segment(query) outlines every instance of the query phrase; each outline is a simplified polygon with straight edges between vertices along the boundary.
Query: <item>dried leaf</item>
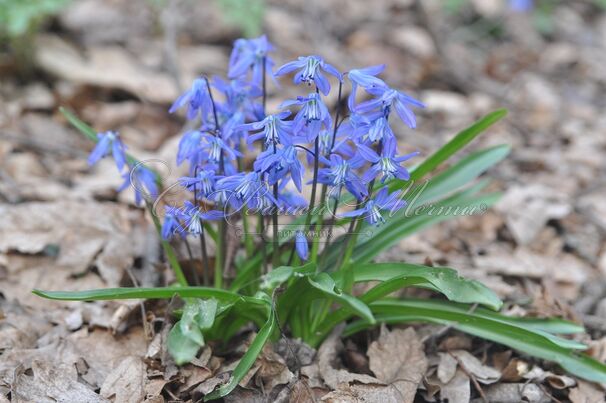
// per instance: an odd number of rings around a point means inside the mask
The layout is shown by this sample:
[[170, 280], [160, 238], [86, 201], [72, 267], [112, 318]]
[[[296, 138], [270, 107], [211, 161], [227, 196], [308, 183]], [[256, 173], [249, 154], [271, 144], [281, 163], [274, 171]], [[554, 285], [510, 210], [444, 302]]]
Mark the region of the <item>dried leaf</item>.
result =
[[578, 381], [578, 386], [570, 390], [569, 396], [568, 396], [572, 403], [602, 403], [606, 402], [604, 390], [593, 384], [588, 382], [582, 381]]
[[340, 326], [335, 329], [323, 343], [319, 349], [317, 355], [319, 371], [325, 383], [333, 389], [346, 386], [353, 382], [377, 384], [382, 384], [382, 382], [375, 378], [367, 375], [352, 373], [344, 369], [339, 369], [335, 367], [338, 354], [344, 347], [340, 339], [340, 334], [343, 327]]
[[120, 363], [107, 377], [103, 383], [100, 392], [101, 396], [108, 398], [113, 398], [116, 402], [137, 403], [141, 401], [145, 395], [145, 385], [146, 373], [145, 365], [141, 358], [136, 356], [127, 356]]
[[72, 402], [91, 403], [107, 402], [107, 400], [98, 395], [90, 388], [82, 383], [78, 383], [78, 375], [74, 365], [61, 364], [54, 366], [48, 362], [40, 361], [34, 361], [32, 365], [32, 376], [22, 373], [17, 376], [15, 381], [14, 396], [16, 401], [47, 403], [61, 402], [66, 403]]

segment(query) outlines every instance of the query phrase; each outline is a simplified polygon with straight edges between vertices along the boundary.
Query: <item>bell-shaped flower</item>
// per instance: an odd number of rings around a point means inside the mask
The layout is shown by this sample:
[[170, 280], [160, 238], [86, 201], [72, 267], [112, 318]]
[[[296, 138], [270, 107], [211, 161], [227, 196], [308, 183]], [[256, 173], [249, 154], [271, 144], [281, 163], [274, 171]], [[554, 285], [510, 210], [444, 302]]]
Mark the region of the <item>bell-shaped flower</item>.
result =
[[312, 56], [299, 57], [296, 61], [292, 61], [285, 64], [276, 71], [275, 76], [278, 76], [290, 73], [296, 70], [300, 70], [294, 75], [293, 82], [298, 85], [304, 82], [309, 85], [314, 84], [322, 94], [327, 95], [330, 91], [330, 84], [324, 73], [325, 72], [332, 75], [341, 81], [343, 81], [343, 76], [335, 67], [327, 63], [319, 56], [312, 55]]

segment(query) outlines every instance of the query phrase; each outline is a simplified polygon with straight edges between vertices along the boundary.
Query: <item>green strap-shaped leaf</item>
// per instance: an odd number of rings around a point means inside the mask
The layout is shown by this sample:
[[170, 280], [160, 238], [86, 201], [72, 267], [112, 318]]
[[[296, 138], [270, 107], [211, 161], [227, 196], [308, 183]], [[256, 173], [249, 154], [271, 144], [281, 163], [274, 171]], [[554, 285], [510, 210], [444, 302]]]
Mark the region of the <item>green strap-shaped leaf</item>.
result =
[[[502, 304], [501, 300], [489, 289], [477, 281], [463, 278], [453, 269], [442, 267], [433, 267], [404, 263], [380, 263], [377, 264], [354, 265], [352, 269], [355, 283], [376, 281], [380, 283], [358, 298], [364, 303], [368, 304], [393, 292], [403, 288], [412, 286], [429, 289], [443, 294], [451, 301], [482, 304], [493, 309], [499, 309]], [[351, 317], [351, 313], [339, 308], [322, 321], [312, 333], [312, 339], [310, 343], [315, 346], [319, 344], [330, 332], [335, 326]], [[331, 273], [337, 283], [342, 276], [341, 272]]]
[[[459, 215], [449, 214], [442, 214], [438, 215], [423, 215], [407, 217], [400, 220], [396, 219], [390, 220], [375, 232], [373, 232], [369, 239], [358, 244], [353, 252], [352, 259], [353, 264], [360, 263], [366, 263], [370, 261], [383, 251], [394, 245], [402, 239], [427, 227], [446, 220], [459, 217]], [[482, 195], [469, 195], [465, 192], [461, 192], [444, 200], [435, 203], [436, 208], [454, 206], [481, 206], [482, 209], [489, 207], [498, 201], [501, 195], [498, 193], [493, 193]]]
[[507, 109], [499, 109], [488, 114], [457, 134], [447, 143], [416, 167], [411, 170], [411, 180], [418, 180], [435, 169], [441, 164], [468, 144], [481, 133], [507, 115]]
[[[470, 307], [464, 312], [451, 308], [452, 303], [435, 301], [411, 300], [387, 300], [374, 302], [370, 306], [378, 322], [391, 323], [425, 322], [450, 326], [466, 333], [499, 343], [529, 355], [554, 362], [575, 376], [588, 380], [602, 383], [606, 382], [606, 365], [595, 360], [567, 346], [568, 344], [562, 339], [557, 340], [556, 336], [546, 334], [531, 327], [527, 328], [502, 320], [496, 320], [492, 317], [477, 313]], [[350, 335], [373, 325], [361, 321], [357, 321], [350, 324], [346, 329], [344, 335]]]
[[[498, 310], [502, 306], [502, 302], [494, 292], [476, 280], [470, 280], [460, 276], [455, 269], [444, 267], [435, 267], [406, 263], [373, 263], [356, 265], [353, 269], [354, 275], [354, 282], [380, 281], [381, 283], [366, 293], [361, 299], [366, 302], [370, 302], [399, 289], [406, 285], [407, 279], [415, 279], [413, 283], [417, 286], [432, 289], [445, 295], [449, 300], [464, 303], [477, 303]], [[334, 273], [332, 277], [338, 277], [342, 273]]]
[[100, 300], [131, 299], [167, 299], [177, 295], [183, 298], [215, 298], [220, 301], [227, 302], [236, 302], [241, 301], [249, 303], [253, 305], [258, 304], [266, 304], [266, 302], [257, 298], [244, 296], [226, 290], [204, 287], [163, 287], [159, 288], [114, 288], [79, 291], [52, 291], [32, 290], [34, 294], [45, 298], [57, 300], [87, 301]]
[[274, 310], [270, 309], [267, 321], [261, 328], [234, 370], [228, 383], [218, 388], [204, 397], [205, 402], [223, 397], [229, 394], [235, 388], [248, 372], [255, 362], [262, 350], [265, 344], [274, 332], [277, 327], [277, 322]]
[[328, 273], [320, 273], [312, 278], [310, 276], [307, 280], [312, 287], [323, 295], [338, 302], [368, 321], [374, 324], [374, 318], [368, 306], [360, 300], [339, 290], [333, 278]]

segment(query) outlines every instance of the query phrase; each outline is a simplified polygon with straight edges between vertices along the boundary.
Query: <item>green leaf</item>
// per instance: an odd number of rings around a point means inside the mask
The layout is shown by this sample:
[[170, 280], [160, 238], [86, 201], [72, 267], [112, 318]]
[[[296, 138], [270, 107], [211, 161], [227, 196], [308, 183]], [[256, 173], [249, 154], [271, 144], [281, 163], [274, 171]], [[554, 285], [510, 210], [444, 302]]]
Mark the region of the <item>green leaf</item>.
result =
[[[489, 168], [507, 156], [510, 151], [508, 146], [502, 145], [478, 151], [471, 154], [424, 184], [406, 192], [404, 198], [408, 204], [405, 208], [386, 218], [387, 222], [379, 227], [364, 225], [361, 232], [368, 235], [358, 237], [358, 243], [352, 257], [353, 263], [363, 263], [368, 262], [377, 255], [403, 238], [430, 226], [445, 220], [483, 211], [499, 199], [500, 194], [496, 193], [481, 195], [476, 194], [487, 184], [484, 182], [427, 205], [426, 203], [441, 197], [445, 197], [449, 193], [468, 184], [482, 174]], [[339, 256], [340, 248], [334, 247], [328, 252], [327, 267], [334, 266]]]
[[60, 300], [88, 301], [99, 300], [134, 299], [168, 299], [178, 294], [181, 298], [215, 298], [220, 301], [229, 302], [245, 301], [252, 304], [266, 304], [266, 302], [252, 297], [247, 297], [225, 290], [203, 287], [163, 287], [161, 288], [112, 288], [82, 291], [44, 291], [36, 289], [32, 291], [35, 295], [49, 299]]
[[[425, 184], [419, 186], [415, 192], [413, 192], [414, 197], [405, 197], [409, 203], [408, 212], [426, 202], [447, 196], [451, 192], [458, 189], [474, 180], [493, 166], [500, 162], [512, 151], [508, 145], [499, 145], [477, 151], [465, 157], [449, 168], [432, 178]], [[390, 184], [390, 188], [395, 190], [396, 188]]]
[[205, 396], [203, 400], [207, 401], [217, 399], [226, 396], [235, 388], [248, 372], [255, 362], [265, 344], [277, 328], [277, 321], [273, 309], [270, 309], [267, 321], [260, 330], [232, 373], [229, 382], [210, 393]]
[[365, 303], [356, 298], [341, 291], [337, 286], [333, 278], [327, 273], [320, 273], [313, 278], [309, 277], [307, 280], [312, 287], [323, 295], [338, 302], [354, 312], [361, 317], [374, 324], [374, 318], [371, 311]]
[[[361, 299], [368, 303], [410, 284], [419, 287], [427, 288], [441, 293], [446, 296], [449, 300], [464, 303], [478, 303], [497, 310], [502, 306], [502, 302], [494, 292], [476, 280], [468, 280], [458, 274], [456, 270], [446, 267], [434, 267], [405, 263], [373, 263], [356, 265], [353, 268], [354, 282], [380, 281], [382, 282], [366, 293]], [[333, 277], [339, 276], [341, 273], [335, 273]]]
[[[391, 219], [380, 228], [376, 229], [370, 229], [372, 234], [367, 241], [358, 243], [354, 251], [352, 258], [353, 264], [358, 263], [366, 263], [370, 261], [380, 253], [398, 242], [402, 239], [430, 226], [446, 220], [456, 218], [464, 213], [450, 214], [445, 213], [434, 215], [413, 215], [409, 217], [398, 218]], [[448, 198], [435, 203], [434, 208], [444, 208], [444, 211], [448, 211], [449, 207], [453, 211], [458, 208], [462, 213], [466, 208], [469, 213], [473, 209], [477, 211], [482, 211], [497, 202], [500, 197], [500, 193], [493, 193], [482, 195], [476, 195], [465, 192], [460, 192]]]
[[[511, 320], [506, 317], [496, 318], [496, 314], [491, 312], [488, 316], [483, 312], [478, 313], [469, 307], [463, 313], [459, 305], [446, 302], [415, 300], [387, 300], [374, 302], [370, 306], [378, 322], [390, 323], [427, 322], [450, 326], [464, 332], [505, 345], [528, 355], [555, 362], [575, 376], [591, 381], [602, 383], [606, 382], [606, 365], [599, 362], [577, 351], [571, 347], [574, 343], [532, 328], [525, 328], [519, 324], [507, 323]], [[347, 327], [344, 334], [350, 335], [372, 325], [361, 321], [356, 321]]]
[[198, 326], [201, 330], [205, 330], [209, 329], [213, 326], [217, 312], [218, 305], [217, 300], [213, 299], [202, 300], [198, 299], [197, 302], [197, 309], [196, 322]]
[[[462, 277], [453, 269], [444, 267], [433, 267], [404, 263], [381, 263], [377, 264], [354, 265], [352, 269], [355, 283], [375, 281], [380, 283], [358, 298], [364, 303], [368, 304], [395, 291], [411, 286], [429, 289], [443, 294], [451, 301], [482, 304], [493, 309], [499, 309], [502, 304], [501, 300], [489, 289], [479, 282], [474, 280], [469, 280]], [[314, 329], [311, 344], [318, 345], [332, 330], [335, 326], [351, 317], [350, 313], [343, 309], [339, 309], [333, 312]], [[331, 274], [337, 283], [344, 273], [336, 272]]]
[[167, 342], [167, 347], [168, 351], [178, 365], [186, 364], [196, 357], [197, 352], [202, 344], [195, 341], [183, 332], [181, 324], [181, 320], [173, 326], [168, 335]]
[[201, 331], [200, 327], [198, 325], [196, 318], [200, 311], [200, 306], [197, 300], [187, 302], [185, 305], [181, 319], [178, 323], [180, 328], [180, 334], [189, 339], [195, 343], [199, 346], [204, 345], [204, 338]]
[[286, 266], [277, 267], [277, 268], [262, 276], [261, 289], [270, 293], [274, 289], [294, 277], [303, 277], [315, 273], [317, 267], [315, 263], [311, 262], [298, 267]]
[[420, 165], [411, 170], [411, 180], [416, 181], [435, 169], [442, 163], [468, 144], [481, 133], [507, 115], [507, 109], [499, 109], [488, 114], [457, 134], [447, 143], [422, 162]]

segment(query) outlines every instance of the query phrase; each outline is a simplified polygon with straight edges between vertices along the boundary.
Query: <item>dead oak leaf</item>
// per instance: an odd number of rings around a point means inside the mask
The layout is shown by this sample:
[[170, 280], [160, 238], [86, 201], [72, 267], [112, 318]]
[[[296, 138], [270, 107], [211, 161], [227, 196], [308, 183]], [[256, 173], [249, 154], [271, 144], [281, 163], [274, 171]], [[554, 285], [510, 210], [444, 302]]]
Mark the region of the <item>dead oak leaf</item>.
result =
[[340, 339], [340, 334], [344, 326], [337, 326], [319, 348], [317, 356], [319, 372], [322, 378], [326, 384], [333, 389], [346, 388], [352, 383], [356, 382], [366, 384], [382, 384], [382, 382], [372, 376], [361, 374], [352, 373], [344, 369], [337, 368], [337, 359], [339, 351], [343, 350], [343, 345]]
[[137, 403], [143, 400], [145, 393], [146, 367], [141, 357], [135, 356], [126, 356], [114, 370], [110, 372], [103, 383], [100, 392], [102, 397], [109, 398], [114, 398], [115, 402], [133, 403]]
[[588, 382], [582, 381], [578, 381], [578, 386], [570, 390], [569, 398], [572, 403], [602, 403], [606, 402], [604, 395], [604, 391], [597, 386]]
[[428, 368], [428, 362], [424, 352], [424, 347], [413, 328], [395, 329], [390, 332], [386, 327], [382, 327], [380, 337], [370, 345], [368, 351], [370, 369], [377, 377], [381, 381], [394, 386], [399, 392], [403, 402], [413, 402], [417, 388]]
[[93, 403], [107, 402], [107, 400], [97, 394], [90, 388], [82, 383], [78, 382], [78, 374], [74, 365], [61, 364], [54, 366], [48, 362], [42, 361], [34, 361], [32, 365], [33, 376], [22, 373], [18, 375], [15, 382], [14, 397], [17, 402], [23, 401], [28, 402], [38, 402], [42, 403], [51, 402], [61, 402], [66, 403], [70, 402]]

